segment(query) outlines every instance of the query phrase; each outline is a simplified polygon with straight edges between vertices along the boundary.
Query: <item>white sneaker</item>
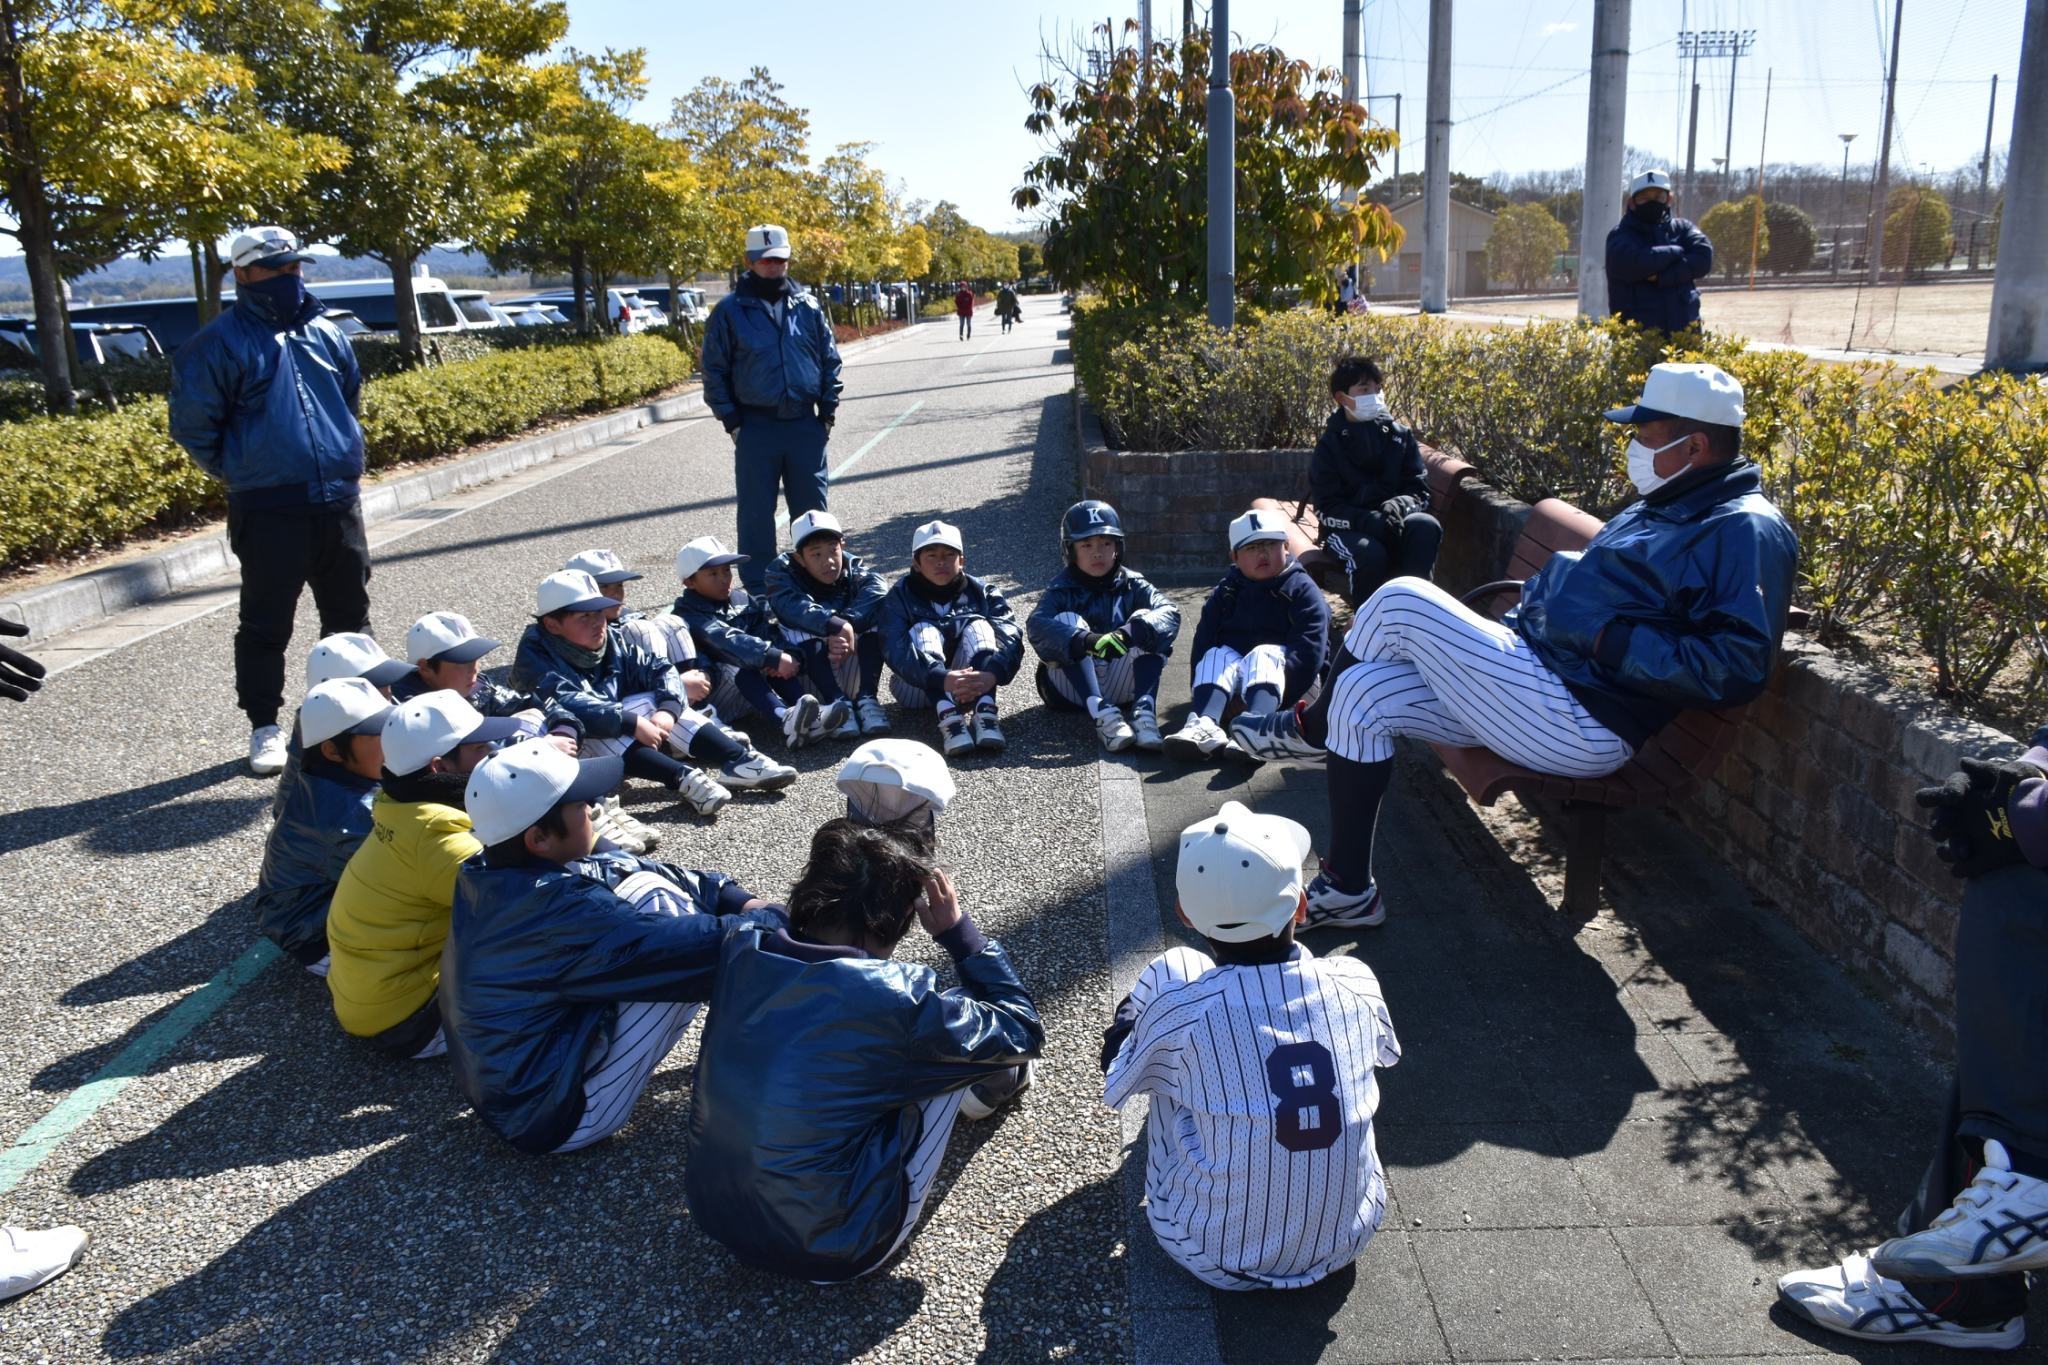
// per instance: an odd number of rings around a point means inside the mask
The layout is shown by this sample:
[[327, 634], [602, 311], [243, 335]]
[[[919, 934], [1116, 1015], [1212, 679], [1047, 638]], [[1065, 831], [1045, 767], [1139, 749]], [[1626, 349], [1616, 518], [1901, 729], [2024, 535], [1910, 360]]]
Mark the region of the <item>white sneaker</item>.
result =
[[1299, 762], [1319, 765], [1325, 761], [1326, 751], [1309, 742], [1300, 733], [1298, 712], [1292, 708], [1261, 715], [1243, 712], [1232, 723], [1229, 734], [1247, 754], [1262, 762]]
[[1162, 751], [1164, 743], [1156, 714], [1156, 707], [1141, 701], [1132, 707], [1130, 721], [1134, 736], [1135, 747], [1142, 752], [1156, 753]]
[[814, 729], [808, 740], [858, 738], [859, 730], [854, 718], [852, 704], [843, 697], [828, 704], [824, 704], [819, 707]]
[[751, 752], [738, 759], [732, 760], [721, 769], [721, 780], [727, 786], [744, 790], [769, 791], [785, 787], [796, 781], [799, 775], [798, 769], [778, 762], [758, 752]]
[[875, 696], [862, 696], [856, 701], [856, 716], [860, 735], [880, 735], [890, 733], [891, 723], [883, 706]]
[[1386, 907], [1376, 883], [1363, 892], [1347, 892], [1338, 887], [1325, 871], [1320, 871], [1306, 889], [1307, 901], [1306, 928], [1345, 927], [1378, 927], [1386, 920]]
[[976, 1121], [986, 1119], [1022, 1095], [1033, 1086], [1035, 1078], [1035, 1061], [1028, 1060], [1019, 1066], [1010, 1069], [998, 1077], [975, 1083], [969, 1087], [963, 1097], [959, 1112], [962, 1117]]
[[732, 793], [703, 769], [687, 768], [677, 788], [677, 795], [700, 816], [712, 816], [732, 800]]
[[249, 740], [248, 761], [252, 773], [258, 776], [274, 776], [282, 772], [287, 764], [288, 752], [286, 737], [277, 724], [256, 727], [252, 732]]
[[817, 727], [820, 710], [817, 698], [805, 693], [786, 707], [783, 723], [783, 730], [787, 747], [793, 750], [801, 748], [818, 736]]
[[1169, 756], [1184, 762], [1197, 763], [1209, 761], [1233, 743], [1216, 720], [1198, 712], [1191, 713], [1181, 729], [1163, 738], [1163, 748]]
[[0, 1225], [0, 1301], [16, 1298], [53, 1280], [78, 1264], [90, 1243], [90, 1235], [78, 1227], [69, 1225], [45, 1230], [30, 1230]]
[[2048, 1268], [2048, 1181], [2012, 1171], [2006, 1147], [1995, 1139], [1984, 1141], [1984, 1164], [1972, 1181], [1924, 1231], [1884, 1242], [1869, 1256], [1878, 1275], [1901, 1280], [1968, 1278], [2010, 1274]]
[[1938, 1315], [1910, 1295], [1902, 1282], [1879, 1275], [1867, 1254], [1852, 1254], [1840, 1265], [1788, 1273], [1778, 1279], [1778, 1295], [1787, 1308], [1826, 1330], [1861, 1340], [1919, 1342], [1956, 1349], [2009, 1350], [2025, 1344], [2025, 1318], [2018, 1315], [1996, 1326], [1966, 1327]]
[[942, 752], [948, 759], [974, 751], [975, 741], [968, 716], [956, 709], [941, 714], [938, 722], [942, 737]]
[[1118, 708], [1098, 698], [1094, 704], [1093, 721], [1100, 741], [1105, 750], [1112, 753], [1119, 753], [1131, 748], [1136, 742], [1136, 733]]
[[599, 803], [593, 825], [599, 838], [607, 840], [628, 854], [641, 855], [648, 851], [644, 842], [628, 824], [615, 794], [605, 798]]
[[993, 707], [977, 705], [972, 716], [972, 731], [975, 747], [981, 751], [1000, 752], [1006, 748], [1006, 739], [1001, 729], [997, 712]]
[[659, 831], [639, 820], [623, 806], [621, 799], [616, 793], [606, 799], [611, 804], [613, 821], [642, 845], [639, 853], [650, 853], [660, 846], [662, 837]]

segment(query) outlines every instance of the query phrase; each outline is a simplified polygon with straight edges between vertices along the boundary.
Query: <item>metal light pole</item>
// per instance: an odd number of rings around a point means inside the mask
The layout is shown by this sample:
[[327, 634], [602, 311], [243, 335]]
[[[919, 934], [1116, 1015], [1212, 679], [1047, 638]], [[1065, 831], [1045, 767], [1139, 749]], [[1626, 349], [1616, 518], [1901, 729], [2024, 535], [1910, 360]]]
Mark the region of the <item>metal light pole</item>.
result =
[[1842, 235], [1842, 221], [1846, 216], [1846, 186], [1848, 170], [1850, 145], [1860, 134], [1854, 133], [1842, 133], [1837, 135], [1844, 145], [1843, 164], [1839, 197], [1834, 250], [1831, 260], [1831, 276], [1838, 276], [1843, 248]]
[[1207, 317], [1212, 326], [1227, 330], [1233, 326], [1235, 277], [1234, 97], [1230, 84], [1230, 38], [1227, 0], [1212, 0], [1212, 63], [1206, 104], [1208, 172], [1207, 279]]
[[2048, 368], [2048, 253], [2039, 248], [2048, 238], [2048, 0], [2027, 0], [2023, 44], [2013, 101], [2014, 108], [2001, 230], [2002, 245], [1996, 269], [1986, 350], [1987, 366], [2019, 372]]
[[1969, 251], [1969, 269], [1973, 271], [1978, 267], [1978, 238], [1980, 230], [1989, 220], [1988, 181], [1997, 96], [1998, 74], [1994, 73], [1991, 78], [1990, 97], [1983, 154], [1980, 163], [1980, 180], [1976, 220], [1972, 224]]
[[[1727, 40], [1724, 46], [1730, 58], [1730, 80], [1729, 109], [1723, 160], [1728, 167], [1728, 174], [1732, 176], [1732, 142], [1737, 90], [1736, 75], [1739, 58], [1747, 53], [1754, 41], [1756, 30], [1745, 30], [1738, 33], [1731, 31], [1724, 36]], [[1724, 179], [1722, 197], [1727, 198], [1727, 185]]]
[[1890, 159], [1896, 100], [1896, 87], [1900, 56], [1900, 33], [1902, 26], [1904, 0], [1896, 0], [1888, 75], [1886, 85], [1880, 149], [1870, 208], [1870, 225], [1867, 234], [1868, 249], [1867, 280], [1873, 287], [1881, 280]]
[[1427, 128], [1425, 144], [1424, 222], [1420, 290], [1420, 311], [1439, 314], [1447, 310], [1450, 243], [1449, 218], [1449, 164], [1452, 16], [1452, 0], [1430, 0], [1428, 36]]
[[1596, 0], [1591, 53], [1592, 86], [1588, 117], [1587, 152], [1580, 230], [1578, 289], [1578, 312], [1581, 317], [1600, 318], [1608, 313], [1608, 293], [1603, 254], [1608, 223], [1593, 211], [1601, 193], [1617, 193], [1623, 182], [1630, 16], [1630, 0]]

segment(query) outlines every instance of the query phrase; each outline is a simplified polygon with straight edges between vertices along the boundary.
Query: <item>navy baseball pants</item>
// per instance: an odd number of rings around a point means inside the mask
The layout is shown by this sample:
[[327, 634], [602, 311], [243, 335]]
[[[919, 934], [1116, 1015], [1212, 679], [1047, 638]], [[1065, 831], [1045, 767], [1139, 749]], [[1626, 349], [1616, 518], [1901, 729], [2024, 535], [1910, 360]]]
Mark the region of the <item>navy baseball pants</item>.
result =
[[814, 415], [783, 420], [763, 410], [744, 410], [735, 445], [735, 478], [738, 506], [737, 551], [751, 558], [739, 567], [741, 581], [752, 594], [764, 592], [766, 568], [778, 553], [776, 506], [778, 491], [785, 497], [790, 519], [827, 507], [827, 429]]

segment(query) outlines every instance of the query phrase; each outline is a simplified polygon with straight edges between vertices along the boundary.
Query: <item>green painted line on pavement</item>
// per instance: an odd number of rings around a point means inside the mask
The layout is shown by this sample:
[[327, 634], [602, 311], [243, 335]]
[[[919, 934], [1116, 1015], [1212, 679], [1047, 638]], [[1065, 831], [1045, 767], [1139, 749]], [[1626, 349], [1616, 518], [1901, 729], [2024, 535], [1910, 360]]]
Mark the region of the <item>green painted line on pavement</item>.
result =
[[269, 940], [260, 940], [244, 954], [188, 996], [22, 1134], [5, 1152], [0, 1152], [0, 1196], [8, 1193], [68, 1137], [123, 1091], [131, 1081], [147, 1073], [184, 1038], [213, 1014], [282, 953]]
[[[888, 435], [924, 405], [924, 400], [918, 400], [872, 437], [842, 463], [830, 471], [830, 479], [837, 479], [850, 470]], [[786, 508], [778, 513], [776, 525], [780, 527], [788, 523], [789, 515]]]

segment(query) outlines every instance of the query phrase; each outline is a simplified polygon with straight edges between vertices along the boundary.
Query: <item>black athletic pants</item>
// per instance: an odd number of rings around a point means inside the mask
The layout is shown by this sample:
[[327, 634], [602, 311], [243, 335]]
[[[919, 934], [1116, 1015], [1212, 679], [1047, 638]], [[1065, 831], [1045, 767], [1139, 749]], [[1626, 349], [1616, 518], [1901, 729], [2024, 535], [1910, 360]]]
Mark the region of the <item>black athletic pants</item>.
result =
[[241, 562], [240, 618], [234, 644], [237, 702], [254, 728], [277, 723], [283, 702], [286, 656], [301, 590], [311, 586], [323, 635], [369, 629], [368, 585], [371, 568], [359, 501], [280, 510], [230, 507], [228, 522], [229, 545]]

